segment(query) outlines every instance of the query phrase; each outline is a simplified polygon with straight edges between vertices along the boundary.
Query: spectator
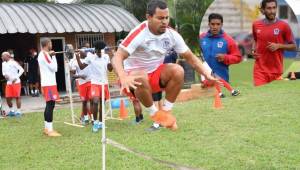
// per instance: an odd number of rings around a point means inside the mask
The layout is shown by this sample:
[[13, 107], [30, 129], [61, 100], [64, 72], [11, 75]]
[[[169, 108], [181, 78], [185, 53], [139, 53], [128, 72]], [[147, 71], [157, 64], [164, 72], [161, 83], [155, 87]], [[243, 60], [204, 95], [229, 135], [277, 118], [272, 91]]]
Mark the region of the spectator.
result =
[[[22, 67], [14, 60], [9, 52], [3, 52], [2, 55], [2, 73], [5, 78], [7, 81], [5, 92], [5, 95], [7, 103], [9, 107], [10, 112], [9, 110], [8, 116], [20, 116], [21, 114], [21, 101], [20, 96], [21, 88], [20, 77], [23, 73], [24, 71]], [[14, 98], [16, 99], [17, 111], [15, 112], [14, 113], [12, 99]]]
[[34, 97], [38, 97], [39, 95], [39, 67], [37, 57], [37, 51], [34, 49], [30, 49], [29, 51], [29, 55], [26, 59], [25, 61], [27, 68], [25, 69], [27, 72], [27, 80], [29, 84], [29, 88], [31, 96]]
[[[209, 28], [208, 32], [200, 35], [200, 47], [202, 51], [204, 59], [208, 65], [212, 70], [213, 73], [217, 76], [220, 81], [225, 81], [227, 82], [222, 84], [224, 84], [226, 88], [230, 90], [232, 96], [236, 96], [240, 94], [240, 92], [229, 87], [229, 73], [229, 65], [239, 63], [242, 59], [240, 52], [237, 45], [233, 39], [233, 38], [228, 35], [222, 30], [223, 22], [223, 16], [217, 13], [213, 13], [208, 16], [209, 24]], [[217, 86], [217, 89], [221, 97], [225, 97], [221, 90], [220, 86]]]

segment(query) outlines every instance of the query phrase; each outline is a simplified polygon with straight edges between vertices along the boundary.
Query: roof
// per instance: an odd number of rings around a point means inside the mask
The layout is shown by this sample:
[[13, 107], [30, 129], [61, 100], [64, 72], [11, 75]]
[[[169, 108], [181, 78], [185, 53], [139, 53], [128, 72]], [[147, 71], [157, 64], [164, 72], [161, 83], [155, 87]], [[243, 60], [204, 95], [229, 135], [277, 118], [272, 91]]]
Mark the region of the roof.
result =
[[292, 9], [296, 16], [298, 20], [298, 23], [300, 23], [300, 1], [292, 0], [286, 0], [289, 5]]
[[13, 33], [54, 33], [77, 32], [119, 32], [123, 31], [128, 32], [136, 26], [139, 22], [131, 13], [119, 7], [111, 5], [87, 4], [62, 4], [40, 3], [0, 3], [0, 34]]

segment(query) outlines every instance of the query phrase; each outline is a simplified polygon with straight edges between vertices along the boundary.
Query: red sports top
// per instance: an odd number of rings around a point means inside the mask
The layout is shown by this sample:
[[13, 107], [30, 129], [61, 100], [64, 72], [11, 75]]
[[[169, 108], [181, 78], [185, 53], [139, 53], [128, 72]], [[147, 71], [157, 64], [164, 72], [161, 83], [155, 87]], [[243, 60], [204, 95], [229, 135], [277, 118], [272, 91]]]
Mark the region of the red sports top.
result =
[[252, 26], [253, 36], [256, 43], [256, 54], [260, 54], [258, 59], [256, 59], [254, 67], [254, 71], [256, 71], [268, 73], [275, 73], [279, 74], [283, 73], [283, 50], [279, 49], [274, 52], [272, 52], [268, 49], [267, 48], [268, 42], [279, 43], [284, 44], [289, 43], [287, 44], [295, 43], [295, 42], [292, 31], [287, 23], [283, 21], [278, 19], [275, 23], [267, 23], [265, 19], [261, 20], [259, 20], [254, 22]]

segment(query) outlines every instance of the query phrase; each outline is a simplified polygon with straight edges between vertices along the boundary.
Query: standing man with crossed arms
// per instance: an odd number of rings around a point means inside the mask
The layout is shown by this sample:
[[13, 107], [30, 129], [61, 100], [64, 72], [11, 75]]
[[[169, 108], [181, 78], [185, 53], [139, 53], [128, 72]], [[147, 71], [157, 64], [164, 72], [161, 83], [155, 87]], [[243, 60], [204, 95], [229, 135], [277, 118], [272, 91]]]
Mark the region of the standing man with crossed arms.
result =
[[[9, 107], [9, 111], [8, 116], [20, 116], [21, 114], [21, 100], [20, 96], [21, 90], [21, 85], [20, 76], [23, 74], [24, 70], [18, 63], [14, 60], [9, 52], [3, 52], [1, 58], [2, 56], [2, 73], [5, 78], [7, 82], [5, 90], [5, 95], [7, 103]], [[14, 98], [16, 99], [17, 111], [15, 112], [14, 113], [12, 99]]]
[[[206, 71], [200, 61], [191, 51], [187, 46], [181, 36], [174, 30], [168, 27], [169, 23], [169, 11], [166, 2], [161, 0], [151, 0], [147, 5], [147, 21], [143, 22], [133, 29], [120, 45], [113, 59], [113, 66], [120, 79], [121, 87], [121, 92], [133, 96], [132, 92], [146, 108], [149, 112], [152, 120], [155, 122], [173, 130], [177, 130], [176, 118], [171, 113], [175, 101], [181, 89], [184, 79], [184, 71], [181, 66], [174, 64], [163, 64], [164, 57], [172, 48], [186, 60], [199, 74], [203, 74], [208, 80], [216, 81], [216, 79], [210, 75], [210, 73]], [[158, 110], [153, 101], [152, 94], [160, 91], [165, 89], [166, 95], [162, 110]], [[123, 61], [126, 60], [123, 67]]]
[[44, 130], [44, 134], [50, 137], [58, 137], [62, 135], [60, 134], [53, 129], [53, 112], [55, 105], [55, 101], [59, 99], [59, 94], [57, 90], [56, 79], [56, 74], [58, 67], [56, 58], [55, 53], [52, 49], [52, 43], [50, 39], [48, 38], [44, 38], [42, 39], [41, 40], [41, 46], [42, 48], [38, 56], [38, 60], [40, 71], [41, 81], [41, 85], [46, 103], [46, 105], [44, 113], [44, 122], [45, 126]]

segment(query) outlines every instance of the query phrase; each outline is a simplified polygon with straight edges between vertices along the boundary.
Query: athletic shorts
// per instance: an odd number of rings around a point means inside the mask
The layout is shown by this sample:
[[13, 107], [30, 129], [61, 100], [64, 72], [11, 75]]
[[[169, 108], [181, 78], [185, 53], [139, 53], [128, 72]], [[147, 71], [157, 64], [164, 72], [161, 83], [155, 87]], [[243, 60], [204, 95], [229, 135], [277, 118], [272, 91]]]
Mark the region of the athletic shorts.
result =
[[[157, 93], [163, 91], [163, 90], [160, 84], [160, 78], [161, 72], [163, 69], [165, 65], [166, 64], [163, 64], [159, 66], [154, 72], [150, 73], [148, 73], [148, 80], [152, 91], [152, 95], [154, 93]], [[126, 92], [125, 88], [124, 90], [123, 88], [123, 93], [128, 96], [131, 100], [135, 100], [135, 96], [133, 92], [134, 91]]]
[[29, 73], [28, 76], [28, 80], [27, 78], [28, 83], [33, 84], [39, 82], [39, 77], [37, 73], [36, 74], [34, 73]]
[[51, 101], [56, 101], [60, 99], [59, 94], [57, 90], [57, 86], [55, 85], [53, 86], [43, 86], [42, 88], [44, 97], [46, 102]]
[[91, 82], [86, 82], [86, 83], [79, 85], [78, 83], [78, 90], [80, 97], [82, 101], [87, 101], [91, 99]]
[[[300, 72], [294, 72], [295, 76], [296, 79], [300, 79]], [[290, 80], [291, 76], [291, 72], [289, 72], [287, 78], [289, 78]]]
[[20, 97], [21, 87], [21, 83], [16, 83], [14, 84], [7, 84], [5, 90], [5, 97], [8, 98], [16, 98]]
[[253, 74], [254, 86], [260, 86], [271, 82], [275, 80], [279, 80], [279, 78], [283, 75], [279, 73], [268, 73], [256, 71], [255, 70]]
[[148, 74], [149, 83], [152, 89], [152, 93], [162, 92], [161, 91], [163, 90], [160, 85], [160, 76], [162, 71], [165, 66], [165, 64], [160, 65], [154, 72]]
[[[101, 87], [103, 86], [95, 84], [91, 84], [91, 90], [90, 88], [91, 92], [91, 96], [92, 98], [95, 97], [100, 97], [101, 99], [102, 95], [102, 89]], [[109, 99], [110, 98], [110, 94], [108, 89], [108, 85], [106, 85], [108, 84], [104, 85], [104, 92], [105, 100]]]
[[162, 98], [162, 91], [156, 93], [152, 93], [152, 95], [153, 101], [160, 101]]

